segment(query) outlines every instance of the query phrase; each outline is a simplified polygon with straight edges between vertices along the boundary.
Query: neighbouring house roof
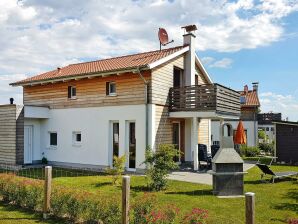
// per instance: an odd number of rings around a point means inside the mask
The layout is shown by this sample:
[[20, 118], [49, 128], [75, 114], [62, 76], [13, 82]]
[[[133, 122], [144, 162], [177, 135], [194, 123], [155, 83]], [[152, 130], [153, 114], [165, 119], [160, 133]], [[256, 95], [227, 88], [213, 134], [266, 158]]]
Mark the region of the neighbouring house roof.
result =
[[291, 125], [298, 126], [298, 122], [286, 121], [272, 121], [272, 123], [276, 124], [287, 125]]
[[[97, 74], [111, 72], [117, 73], [118, 72], [123, 72], [135, 69], [151, 69], [160, 65], [184, 53], [189, 50], [189, 46], [177, 46], [179, 47], [170, 48], [166, 49], [135, 54], [105, 59], [88, 62], [73, 64], [34, 76], [11, 84], [11, 85], [16, 86], [20, 86], [28, 84], [40, 83], [42, 81], [48, 81], [59, 80], [69, 78], [87, 76], [91, 74]], [[206, 72], [205, 76], [209, 77]]]
[[245, 97], [245, 99], [244, 103], [241, 104], [241, 107], [259, 107], [260, 105], [260, 104], [257, 91], [253, 90], [250, 90], [246, 91], [239, 91], [240, 95], [240, 96]]

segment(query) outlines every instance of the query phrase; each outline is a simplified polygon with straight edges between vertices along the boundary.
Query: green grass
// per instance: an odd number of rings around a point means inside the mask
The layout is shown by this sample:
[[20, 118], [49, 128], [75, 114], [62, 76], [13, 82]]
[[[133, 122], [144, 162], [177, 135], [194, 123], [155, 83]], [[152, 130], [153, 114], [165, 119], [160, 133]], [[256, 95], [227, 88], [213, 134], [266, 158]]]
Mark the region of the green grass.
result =
[[26, 224], [31, 224], [35, 223], [44, 224], [50, 224], [63, 223], [63, 220], [54, 220], [56, 219], [42, 220], [41, 214], [35, 214], [29, 211], [10, 205], [4, 204], [0, 201], [0, 223], [3, 224], [21, 224], [19, 223]]
[[[162, 192], [157, 192], [156, 194], [161, 205], [167, 203], [173, 203], [185, 211], [190, 211], [193, 207], [197, 207], [209, 210], [209, 216], [208, 223], [244, 223], [245, 209], [244, 198], [220, 199], [212, 195], [212, 186], [175, 181], [169, 181], [169, 185], [168, 189]], [[285, 219], [298, 217], [298, 181], [289, 179], [275, 182], [275, 184], [260, 182], [260, 172], [257, 167], [250, 169], [245, 177], [245, 192], [256, 192], [256, 217], [257, 223], [285, 223]], [[111, 186], [111, 177], [103, 175], [91, 176], [80, 176], [74, 171], [68, 171], [68, 174], [60, 170], [58, 171], [54, 169], [53, 174], [54, 177], [53, 182], [54, 185], [61, 185], [98, 193], [103, 194], [118, 195], [120, 201], [121, 193], [121, 186]], [[146, 181], [144, 176], [132, 176], [131, 181], [131, 191], [132, 199], [146, 191]], [[298, 166], [274, 166], [270, 167], [275, 171], [287, 171], [289, 170], [298, 171]]]

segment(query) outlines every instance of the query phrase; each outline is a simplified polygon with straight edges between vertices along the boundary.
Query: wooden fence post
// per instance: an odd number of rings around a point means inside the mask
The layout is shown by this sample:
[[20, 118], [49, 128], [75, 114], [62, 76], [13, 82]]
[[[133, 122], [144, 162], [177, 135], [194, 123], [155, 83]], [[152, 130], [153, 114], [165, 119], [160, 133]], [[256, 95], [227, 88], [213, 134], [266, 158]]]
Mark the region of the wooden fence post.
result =
[[122, 183], [122, 224], [128, 224], [129, 222], [129, 206], [130, 188], [130, 176], [123, 176]]
[[245, 197], [246, 211], [246, 224], [255, 224], [255, 193], [249, 192], [247, 193], [245, 193]]
[[47, 219], [47, 214], [49, 213], [50, 207], [51, 190], [52, 176], [52, 167], [50, 166], [46, 166], [45, 169], [45, 177], [44, 194], [44, 200], [43, 217], [45, 219]]

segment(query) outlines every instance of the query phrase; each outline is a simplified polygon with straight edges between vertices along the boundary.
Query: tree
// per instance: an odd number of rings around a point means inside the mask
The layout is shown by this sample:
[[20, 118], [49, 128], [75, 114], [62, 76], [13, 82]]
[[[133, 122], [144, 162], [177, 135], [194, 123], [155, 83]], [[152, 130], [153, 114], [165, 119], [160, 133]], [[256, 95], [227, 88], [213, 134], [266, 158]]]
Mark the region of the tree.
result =
[[118, 183], [118, 181], [120, 178], [122, 174], [125, 170], [125, 159], [126, 155], [124, 155], [120, 157], [114, 156], [113, 161], [113, 167], [111, 168], [107, 168], [106, 171], [107, 174], [112, 175], [112, 182], [114, 185]]

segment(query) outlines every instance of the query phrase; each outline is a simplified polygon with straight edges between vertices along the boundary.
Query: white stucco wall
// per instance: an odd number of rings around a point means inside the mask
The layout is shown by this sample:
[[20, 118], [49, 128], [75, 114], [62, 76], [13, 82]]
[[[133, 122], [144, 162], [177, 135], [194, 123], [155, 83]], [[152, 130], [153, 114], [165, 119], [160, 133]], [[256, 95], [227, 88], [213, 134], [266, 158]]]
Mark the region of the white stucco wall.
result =
[[[111, 122], [115, 121], [119, 122], [119, 154], [122, 155], [126, 153], [128, 156], [128, 122], [132, 121], [136, 122], [136, 168], [142, 168], [145, 166], [141, 164], [145, 158], [145, 109], [145, 105], [133, 105], [129, 106], [115, 106], [107, 107], [85, 108], [57, 109], [53, 109], [49, 111], [49, 119], [41, 119], [43, 120], [33, 119], [26, 119], [25, 124], [34, 124], [34, 133], [40, 133], [40, 137], [38, 134], [33, 135], [35, 139], [34, 152], [40, 147], [40, 151], [36, 155], [35, 160], [39, 156], [40, 160], [43, 152], [49, 161], [84, 164], [89, 165], [98, 165], [107, 166], [111, 165], [112, 157], [112, 141]], [[49, 148], [49, 132], [57, 132], [58, 138], [57, 149]], [[82, 136], [82, 142], [81, 146], [73, 146], [72, 135], [73, 131], [80, 131]], [[40, 128], [37, 126], [40, 121]], [[39, 144], [36, 138], [40, 139]]]
[[[257, 122], [253, 121], [243, 121], [243, 125], [245, 130], [247, 130], [247, 145], [250, 146], [256, 146], [257, 144], [258, 138], [257, 134], [258, 126]], [[211, 124], [212, 142], [215, 141], [220, 141], [219, 130], [219, 125], [220, 125], [219, 121], [212, 121]], [[236, 130], [238, 125], [239, 121], [225, 121], [225, 123], [230, 123], [232, 126], [234, 130]]]

